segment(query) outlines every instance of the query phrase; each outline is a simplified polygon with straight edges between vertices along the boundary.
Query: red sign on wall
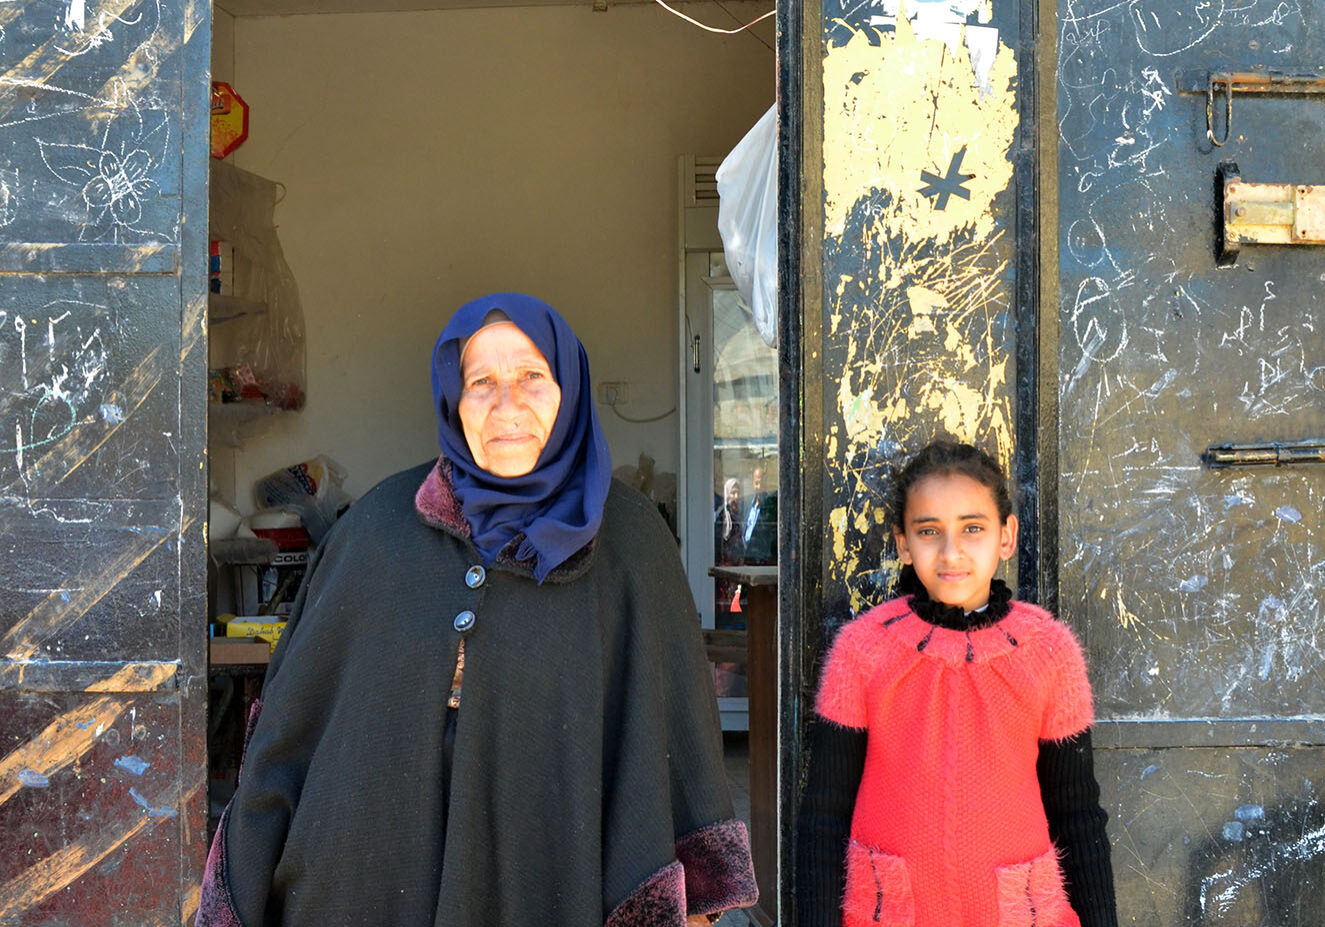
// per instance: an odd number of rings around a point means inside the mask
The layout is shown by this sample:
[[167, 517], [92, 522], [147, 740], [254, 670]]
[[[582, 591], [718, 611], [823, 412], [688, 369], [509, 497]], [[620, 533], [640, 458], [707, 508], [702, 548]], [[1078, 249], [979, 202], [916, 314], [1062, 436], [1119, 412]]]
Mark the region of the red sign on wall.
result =
[[248, 105], [227, 82], [213, 81], [212, 86], [210, 150], [213, 157], [224, 158], [242, 144], [248, 137], [249, 109]]

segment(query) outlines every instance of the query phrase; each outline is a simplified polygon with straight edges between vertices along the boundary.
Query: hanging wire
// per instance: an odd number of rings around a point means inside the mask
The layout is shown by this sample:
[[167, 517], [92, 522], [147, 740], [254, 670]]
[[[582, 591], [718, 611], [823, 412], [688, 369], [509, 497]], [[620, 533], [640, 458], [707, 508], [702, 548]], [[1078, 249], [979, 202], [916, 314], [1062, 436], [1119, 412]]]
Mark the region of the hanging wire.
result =
[[739, 33], [763, 20], [775, 15], [776, 8], [765, 13], [753, 20], [737, 28], [731, 29], [725, 29], [709, 26], [672, 7], [664, 0], [653, 0], [659, 5], [674, 15], [708, 32], [717, 34], [730, 35]]
[[611, 403], [610, 407], [617, 417], [627, 422], [634, 424], [642, 424], [656, 422], [669, 417], [677, 411], [677, 407], [675, 406], [663, 413], [651, 417], [637, 418], [625, 416], [616, 408], [616, 403]]
[[[740, 19], [719, 0], [712, 0], [732, 21], [739, 23]], [[755, 32], [750, 32], [749, 35], [770, 51], [774, 51], [773, 47]], [[776, 7], [772, 12], [776, 13]]]

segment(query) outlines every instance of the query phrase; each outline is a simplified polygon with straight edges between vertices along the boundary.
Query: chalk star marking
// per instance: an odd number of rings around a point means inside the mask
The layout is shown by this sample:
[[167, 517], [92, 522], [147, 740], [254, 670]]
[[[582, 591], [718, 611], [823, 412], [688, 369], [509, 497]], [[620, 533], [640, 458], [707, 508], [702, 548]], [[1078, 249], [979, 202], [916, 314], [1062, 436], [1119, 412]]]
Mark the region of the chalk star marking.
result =
[[958, 174], [967, 147], [965, 146], [953, 155], [945, 177], [940, 177], [926, 170], [922, 170], [920, 178], [928, 184], [919, 191], [923, 196], [936, 197], [935, 207], [940, 210], [944, 210], [951, 195], [956, 195], [968, 200], [971, 193], [962, 186], [976, 176]]

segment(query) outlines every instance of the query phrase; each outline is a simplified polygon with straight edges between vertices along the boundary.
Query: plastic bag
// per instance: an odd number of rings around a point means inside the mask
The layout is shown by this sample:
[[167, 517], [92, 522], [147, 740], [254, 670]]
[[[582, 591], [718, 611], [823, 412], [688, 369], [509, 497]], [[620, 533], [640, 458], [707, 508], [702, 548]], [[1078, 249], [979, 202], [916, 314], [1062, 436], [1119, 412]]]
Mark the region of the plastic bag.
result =
[[751, 309], [755, 325], [765, 343], [777, 347], [777, 109], [775, 103], [728, 155], [715, 173], [720, 200], [718, 225], [725, 252], [726, 263], [736, 287]]
[[339, 515], [353, 500], [342, 488], [344, 472], [333, 460], [321, 455], [315, 458], [281, 469], [259, 480], [254, 486], [255, 502], [260, 509], [280, 509], [298, 514], [313, 544], [318, 545]]
[[299, 410], [305, 399], [305, 325], [297, 284], [284, 257], [273, 217], [280, 185], [221, 161], [212, 161], [209, 224], [215, 260], [221, 265], [208, 281], [219, 296], [235, 298], [238, 310], [221, 318], [213, 317], [210, 330], [211, 360], [219, 399], [259, 399], [277, 409]]

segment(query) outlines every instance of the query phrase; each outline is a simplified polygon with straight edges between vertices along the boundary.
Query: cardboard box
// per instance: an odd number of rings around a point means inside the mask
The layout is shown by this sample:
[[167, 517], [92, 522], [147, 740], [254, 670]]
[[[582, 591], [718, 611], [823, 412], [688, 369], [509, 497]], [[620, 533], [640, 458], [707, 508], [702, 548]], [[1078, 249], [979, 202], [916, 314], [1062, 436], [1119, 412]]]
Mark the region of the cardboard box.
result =
[[270, 642], [249, 638], [212, 638], [209, 642], [209, 661], [212, 665], [265, 664], [269, 662], [271, 647]]
[[287, 622], [283, 620], [276, 620], [269, 616], [258, 616], [254, 617], [239, 617], [233, 618], [226, 622], [226, 638], [258, 638], [269, 643], [269, 648], [273, 652]]

